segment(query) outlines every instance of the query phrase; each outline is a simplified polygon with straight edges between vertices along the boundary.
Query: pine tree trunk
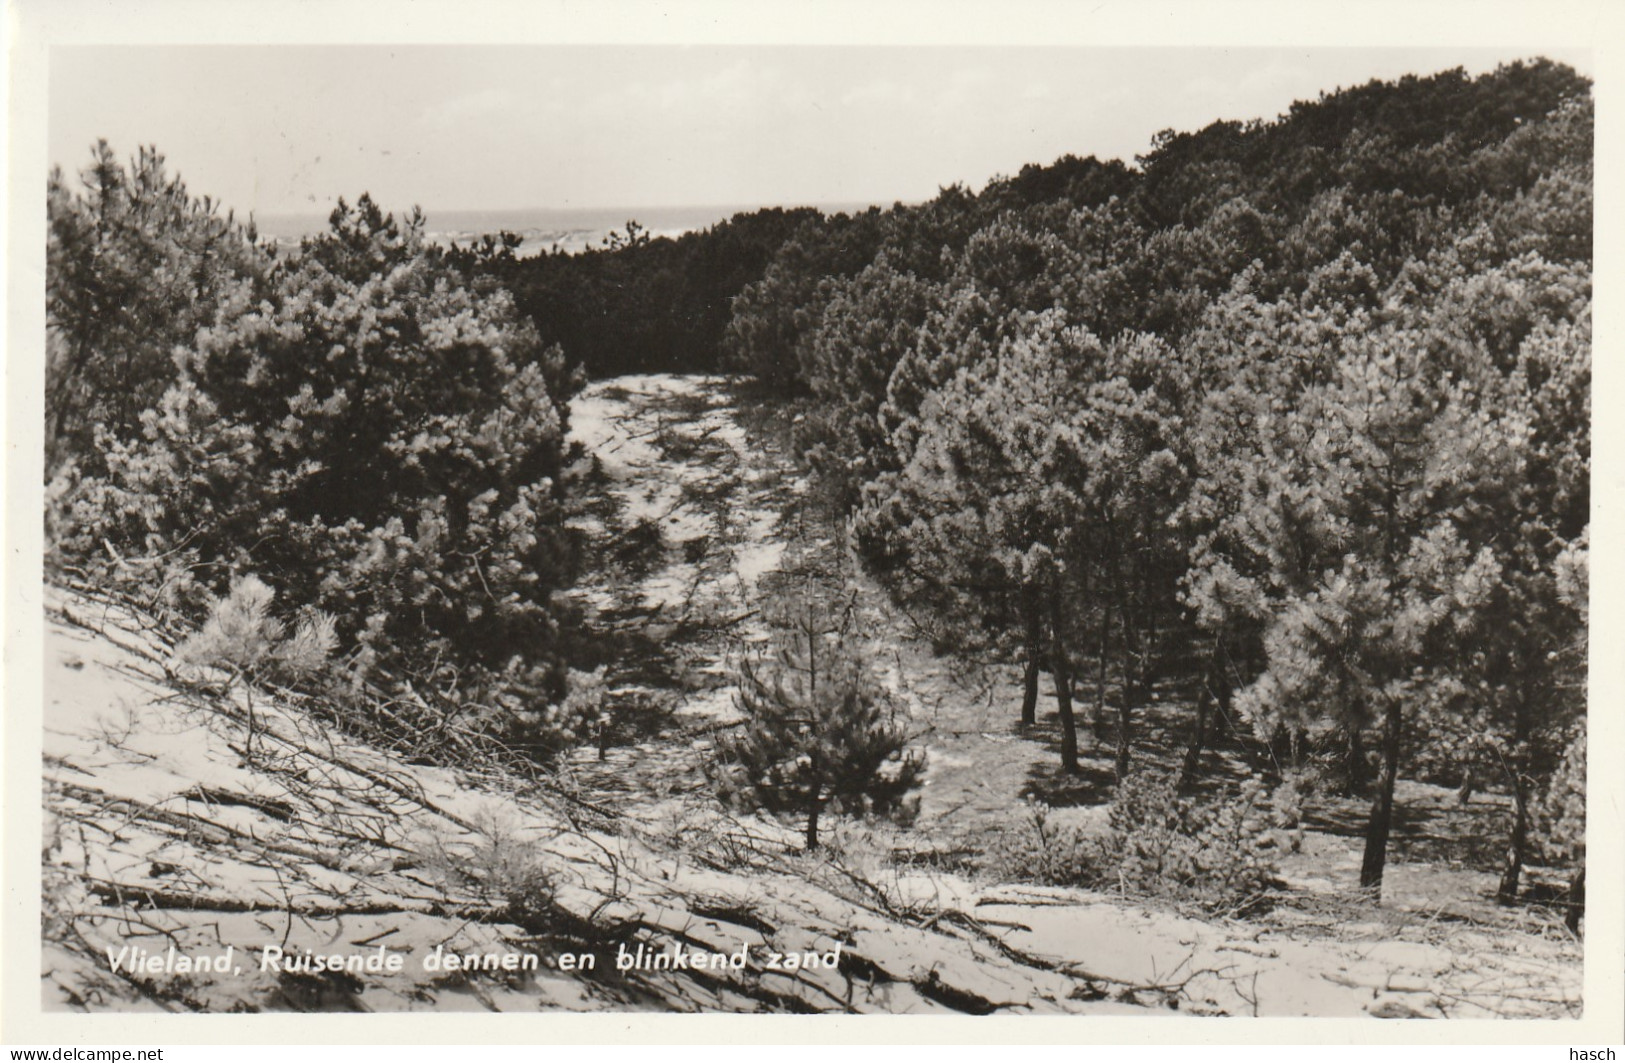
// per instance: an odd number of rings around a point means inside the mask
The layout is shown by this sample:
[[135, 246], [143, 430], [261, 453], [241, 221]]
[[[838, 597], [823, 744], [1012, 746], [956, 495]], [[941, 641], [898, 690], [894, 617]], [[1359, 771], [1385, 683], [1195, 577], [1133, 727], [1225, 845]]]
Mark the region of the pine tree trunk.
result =
[[[239, 668], [234, 671], [232, 683], [240, 683], [244, 689], [246, 709], [247, 733], [244, 748], [244, 760], [253, 764], [255, 757], [254, 750], [257, 726], [251, 683], [246, 676], [246, 669]], [[231, 683], [226, 688], [229, 696]]]
[[1026, 610], [1025, 668], [1023, 697], [1020, 722], [1025, 726], [1035, 725], [1039, 687], [1039, 679], [1041, 660], [1041, 618], [1036, 604], [1029, 600]]
[[1398, 699], [1390, 698], [1386, 707], [1383, 726], [1382, 763], [1377, 792], [1373, 800], [1367, 831], [1360, 877], [1360, 887], [1374, 891], [1379, 899], [1386, 861], [1386, 850], [1393, 819], [1394, 795], [1401, 744], [1402, 707]]
[[818, 679], [818, 660], [817, 656], [818, 640], [818, 633], [814, 630], [815, 626], [809, 613], [802, 626], [807, 638], [808, 652], [808, 664], [807, 669], [809, 698], [815, 698], [817, 693]]
[[1513, 770], [1514, 821], [1507, 851], [1506, 863], [1498, 887], [1496, 902], [1502, 906], [1516, 905], [1522, 871], [1526, 855], [1528, 828], [1528, 802], [1527, 789], [1522, 772]]
[[1107, 683], [1111, 624], [1113, 616], [1113, 605], [1109, 600], [1102, 612], [1098, 661], [1096, 703], [1093, 718], [1093, 725], [1096, 736], [1101, 736], [1105, 726]]
[[[1138, 667], [1135, 662], [1138, 655], [1138, 633], [1135, 627], [1135, 612], [1125, 608], [1121, 620], [1120, 697], [1117, 716], [1114, 768], [1116, 779], [1120, 782], [1127, 777], [1131, 756], [1133, 706], [1137, 704], [1142, 694]], [[1120, 595], [1124, 593], [1120, 580], [1118, 586]]]
[[1578, 935], [1580, 930], [1580, 923], [1585, 907], [1585, 861], [1583, 856], [1570, 879], [1565, 924], [1570, 931]]
[[1118, 719], [1116, 754], [1114, 764], [1115, 776], [1119, 782], [1126, 778], [1131, 760], [1131, 710], [1126, 698], [1119, 708]]
[[1040, 663], [1035, 656], [1029, 656], [1025, 666], [1023, 682], [1023, 694], [1021, 710], [1021, 725], [1026, 728], [1037, 723], [1037, 704], [1039, 695]]
[[1202, 678], [1196, 706], [1196, 714], [1192, 737], [1183, 759], [1178, 784], [1178, 791], [1185, 794], [1194, 786], [1207, 741], [1208, 725], [1213, 697], [1211, 679], [1214, 670], [1210, 667]]
[[1468, 804], [1476, 790], [1476, 782], [1472, 766], [1468, 765], [1464, 770], [1462, 782], [1457, 792], [1457, 799], [1458, 805], [1464, 806]]
[[1231, 710], [1233, 697], [1233, 689], [1231, 685], [1231, 676], [1223, 663], [1216, 663], [1214, 671], [1217, 685], [1214, 691], [1214, 700], [1218, 718], [1212, 722], [1212, 733], [1210, 737], [1210, 744], [1214, 744], [1223, 739], [1232, 741], [1242, 738]]
[[815, 796], [809, 807], [805, 838], [806, 852], [816, 851], [819, 846], [818, 823], [822, 802]]
[[1497, 889], [1497, 904], [1504, 906], [1516, 904], [1523, 866], [1527, 855], [1529, 790], [1528, 783], [1528, 745], [1531, 699], [1526, 679], [1515, 709], [1513, 754], [1509, 764], [1504, 761], [1514, 801], [1514, 818], [1507, 851], [1506, 863]]
[[1351, 724], [1347, 731], [1344, 758], [1344, 791], [1347, 796], [1355, 797], [1361, 796], [1366, 792], [1369, 772], [1369, 768], [1362, 741], [1361, 728], [1356, 724]]
[[1071, 694], [1072, 679], [1065, 635], [1064, 616], [1060, 591], [1056, 590], [1052, 596], [1052, 669], [1055, 685], [1055, 692], [1062, 728], [1061, 758], [1064, 771], [1070, 774], [1079, 774], [1077, 733]]

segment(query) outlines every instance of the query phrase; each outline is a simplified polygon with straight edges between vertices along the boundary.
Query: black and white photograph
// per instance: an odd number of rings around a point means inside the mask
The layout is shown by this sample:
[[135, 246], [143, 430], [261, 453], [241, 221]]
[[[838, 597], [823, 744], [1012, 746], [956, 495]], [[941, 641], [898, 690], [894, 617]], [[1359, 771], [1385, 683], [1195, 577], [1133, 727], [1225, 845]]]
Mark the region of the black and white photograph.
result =
[[[10, 282], [10, 401], [9, 528], [41, 529], [7, 607], [39, 630], [27, 730], [6, 749], [11, 823], [40, 833], [7, 859], [37, 881], [38, 923], [9, 918], [8, 1001], [57, 1022], [79, 1015], [346, 1015], [359, 1036], [385, 1038], [401, 1013], [1070, 1017], [1153, 1022], [1293, 1018], [1419, 1029], [1487, 1019], [1559, 1043], [1580, 1020], [1618, 1013], [1619, 954], [1596, 955], [1590, 917], [1618, 919], [1619, 804], [1588, 808], [1588, 710], [1610, 704], [1590, 666], [1596, 54], [1585, 43], [1358, 45], [938, 41], [112, 40], [51, 44], [37, 110], [44, 166], [15, 164]], [[1588, 999], [1588, 964], [1612, 976], [1610, 999]]]

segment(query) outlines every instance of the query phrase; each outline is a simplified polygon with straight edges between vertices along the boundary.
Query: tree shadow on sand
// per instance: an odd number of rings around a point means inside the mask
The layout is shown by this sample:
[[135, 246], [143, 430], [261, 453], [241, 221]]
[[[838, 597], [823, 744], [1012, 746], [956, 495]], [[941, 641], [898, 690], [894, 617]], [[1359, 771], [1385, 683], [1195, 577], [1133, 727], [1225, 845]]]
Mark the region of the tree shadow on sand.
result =
[[[1042, 745], [1045, 757], [1031, 766], [1022, 795], [1058, 807], [1084, 807], [1109, 803], [1114, 797], [1117, 783], [1116, 768], [1115, 721], [1108, 718], [1096, 723], [1088, 712], [1078, 713], [1079, 772], [1067, 773], [1061, 767], [1061, 730], [1057, 713], [1042, 714], [1038, 723], [1021, 728], [1022, 736]], [[1177, 777], [1182, 774], [1187, 754], [1187, 730], [1169, 725], [1161, 716], [1172, 708], [1165, 703], [1139, 714], [1129, 762], [1131, 772], [1149, 771]], [[1205, 748], [1180, 793], [1190, 798], [1217, 798], [1233, 791], [1256, 770], [1271, 775], [1267, 767], [1255, 767], [1247, 749], [1240, 747], [1229, 734], [1215, 734], [1216, 748]]]
[[1110, 803], [1115, 792], [1116, 780], [1111, 749], [1093, 742], [1089, 727], [1081, 721], [1079, 729], [1080, 751], [1078, 773], [1069, 773], [1063, 770], [1060, 757], [1061, 729], [1057, 714], [1041, 713], [1037, 722], [1030, 725], [1017, 725], [1022, 736], [1044, 748], [1043, 758], [1030, 765], [1021, 793], [1024, 798], [1045, 803], [1053, 807], [1085, 807]]

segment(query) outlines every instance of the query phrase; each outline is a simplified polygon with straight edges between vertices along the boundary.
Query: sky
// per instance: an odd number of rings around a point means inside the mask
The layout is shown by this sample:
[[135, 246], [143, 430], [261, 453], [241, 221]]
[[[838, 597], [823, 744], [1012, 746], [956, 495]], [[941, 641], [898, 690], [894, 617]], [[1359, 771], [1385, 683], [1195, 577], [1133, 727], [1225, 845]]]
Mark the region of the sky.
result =
[[[915, 202], [956, 181], [978, 190], [990, 179], [1070, 153], [1133, 161], [1159, 129], [1193, 130], [1217, 119], [1273, 118], [1299, 100], [1370, 80], [1465, 66], [1472, 73], [1536, 53], [1516, 48], [1290, 49], [1014, 47], [564, 46], [216, 46], [56, 46], [49, 51], [48, 152], [51, 163], [78, 170], [96, 138], [106, 138], [122, 157], [155, 144], [196, 195], [208, 194], [241, 214], [325, 213], [337, 197], [369, 192], [387, 209], [466, 210]], [[1541, 51], [1593, 76], [1589, 51]]]

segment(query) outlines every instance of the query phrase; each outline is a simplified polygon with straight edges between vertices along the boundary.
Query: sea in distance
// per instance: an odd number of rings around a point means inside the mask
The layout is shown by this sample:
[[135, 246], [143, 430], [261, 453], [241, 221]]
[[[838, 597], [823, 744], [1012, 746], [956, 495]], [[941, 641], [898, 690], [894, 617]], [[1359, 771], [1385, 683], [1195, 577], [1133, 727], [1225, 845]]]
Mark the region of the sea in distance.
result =
[[[427, 238], [438, 244], [466, 246], [487, 234], [513, 232], [523, 238], [518, 254], [525, 256], [559, 250], [569, 254], [604, 246], [612, 232], [625, 233], [628, 222], [634, 221], [653, 238], [675, 237], [691, 231], [704, 230], [739, 213], [757, 210], [759, 206], [685, 206], [677, 207], [550, 208], [498, 210], [425, 210]], [[255, 222], [260, 233], [286, 243], [297, 243], [300, 238], [325, 231], [329, 222], [327, 213], [256, 215]], [[867, 203], [813, 204], [825, 213], [862, 211], [869, 207]]]

